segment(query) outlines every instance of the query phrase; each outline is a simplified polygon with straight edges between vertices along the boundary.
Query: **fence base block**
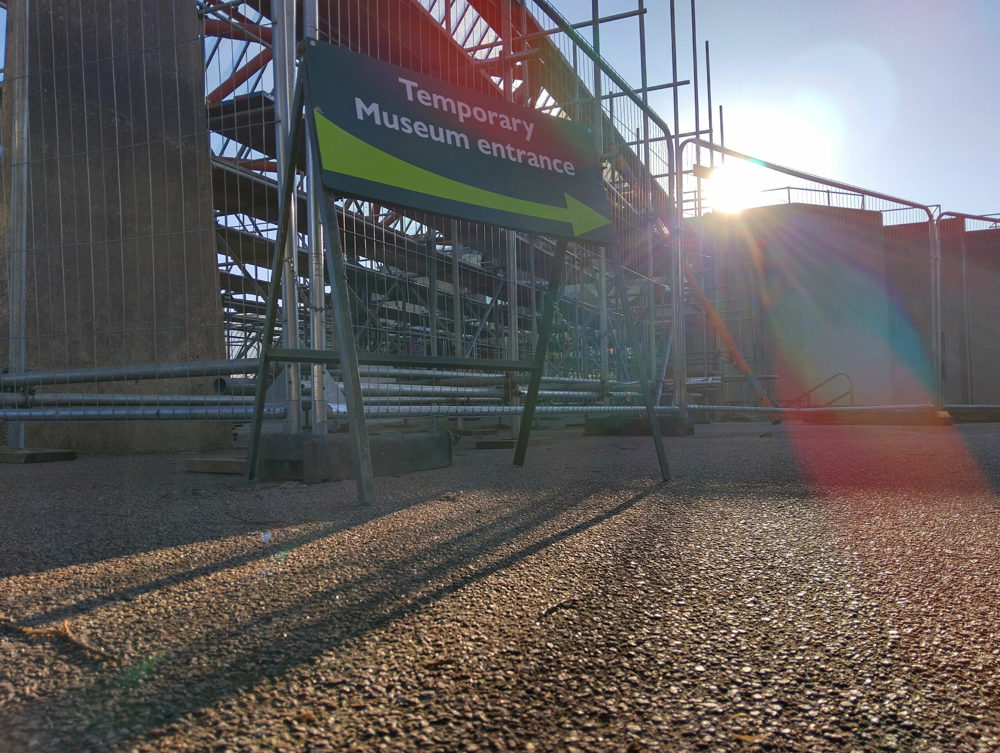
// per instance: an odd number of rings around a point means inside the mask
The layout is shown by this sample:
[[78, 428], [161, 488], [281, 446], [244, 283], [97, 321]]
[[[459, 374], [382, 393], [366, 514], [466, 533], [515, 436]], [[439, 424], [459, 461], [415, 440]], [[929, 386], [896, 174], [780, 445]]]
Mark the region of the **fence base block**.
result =
[[948, 411], [949, 415], [955, 423], [995, 423], [1000, 422], [1000, 406], [949, 406]]
[[867, 425], [912, 426], [951, 426], [954, 422], [949, 412], [929, 407], [901, 409], [883, 409], [875, 408], [848, 412], [822, 411], [806, 414], [803, 420], [807, 423], [833, 425]]
[[20, 450], [0, 449], [0, 463], [15, 464], [67, 461], [76, 459], [77, 453], [73, 450], [64, 450], [26, 449]]
[[[633, 435], [648, 436], [650, 432], [649, 419], [645, 416], [610, 415], [587, 417], [584, 423], [584, 436], [619, 435]], [[658, 417], [661, 434], [665, 436], [690, 436], [694, 434], [694, 422], [688, 417], [682, 418], [675, 415], [663, 415]]]
[[[257, 479], [261, 481], [280, 480], [297, 480], [306, 483], [318, 483], [356, 478], [351, 462], [350, 439], [349, 434], [334, 434], [323, 436], [292, 434], [270, 434], [262, 436]], [[430, 431], [426, 432], [387, 432], [369, 436], [375, 476], [397, 475], [447, 466], [452, 463], [452, 437], [448, 431]]]

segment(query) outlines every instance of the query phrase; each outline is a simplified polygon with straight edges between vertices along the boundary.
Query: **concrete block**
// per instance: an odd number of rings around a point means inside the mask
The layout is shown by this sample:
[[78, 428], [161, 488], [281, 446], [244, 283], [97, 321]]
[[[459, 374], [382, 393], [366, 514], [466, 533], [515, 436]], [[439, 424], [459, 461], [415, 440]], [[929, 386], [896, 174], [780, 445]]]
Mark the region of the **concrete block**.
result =
[[245, 457], [193, 457], [185, 460], [184, 466], [186, 471], [200, 473], [209, 473], [233, 475], [242, 475], [245, 471], [247, 461]]
[[70, 450], [56, 450], [26, 449], [20, 450], [0, 449], [0, 463], [15, 464], [67, 461], [76, 459], [77, 455], [76, 451]]
[[956, 423], [996, 423], [1000, 422], [1000, 407], [988, 406], [951, 406], [948, 411], [952, 419]]
[[[307, 483], [353, 479], [355, 475], [351, 455], [350, 434], [333, 434], [322, 436], [287, 434], [271, 434], [262, 437], [258, 470], [258, 477], [261, 481], [278, 480], [298, 480]], [[447, 431], [427, 431], [423, 432], [387, 432], [370, 435], [369, 440], [375, 476], [397, 475], [447, 466], [452, 460], [452, 437]]]
[[806, 414], [803, 419], [805, 423], [832, 425], [876, 425], [899, 426], [948, 426], [955, 423], [948, 412], [928, 406], [912, 408], [885, 408], [873, 407], [869, 409], [839, 412], [834, 410], [826, 411], [818, 411]]
[[[605, 416], [590, 416], [585, 419], [584, 426], [584, 436], [627, 435], [649, 436], [651, 432], [647, 416], [607, 415]], [[682, 419], [674, 415], [658, 416], [661, 434], [665, 436], [690, 436], [694, 434], [694, 423], [690, 418]]]
[[[475, 449], [515, 449], [517, 444], [517, 439], [511, 438], [497, 438], [493, 439], [480, 439], [475, 442]], [[548, 440], [543, 438], [530, 438], [528, 441], [528, 446], [534, 446], [548, 444]]]

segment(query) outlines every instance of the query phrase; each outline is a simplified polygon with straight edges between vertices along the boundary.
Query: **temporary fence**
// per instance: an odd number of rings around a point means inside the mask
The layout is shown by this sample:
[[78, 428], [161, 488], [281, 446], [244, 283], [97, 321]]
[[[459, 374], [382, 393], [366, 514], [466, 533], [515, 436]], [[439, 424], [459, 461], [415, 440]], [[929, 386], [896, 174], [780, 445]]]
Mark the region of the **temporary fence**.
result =
[[[390, 415], [521, 414], [537, 359], [544, 355], [545, 375], [534, 388], [539, 406], [639, 408], [642, 383], [662, 369], [667, 344], [653, 314], [663, 245], [651, 230], [655, 214], [669, 214], [671, 139], [667, 127], [594, 49], [550, 4], [441, 0], [390, 4], [358, 2], [306, 3], [300, 25], [294, 2], [146, 4], [104, 0], [100, 13], [60, 0], [36, 0], [10, 8], [2, 131], [7, 250], [1, 417], [8, 422], [10, 446], [70, 444], [94, 450], [194, 448], [226, 444], [226, 425], [188, 419], [245, 420], [250, 396], [213, 391], [216, 378], [268, 388], [258, 419], [282, 417], [285, 430], [326, 433], [329, 420], [343, 417], [349, 379], [335, 358], [320, 363], [276, 358], [254, 379], [271, 342], [265, 315], [274, 302], [280, 349], [345, 352], [338, 325], [347, 319], [362, 368], [387, 370], [363, 377], [364, 412]], [[409, 209], [371, 197], [338, 197], [331, 208], [341, 248], [346, 292], [339, 317], [330, 306], [320, 207], [307, 152], [291, 148], [300, 113], [291, 109], [298, 43], [310, 37], [510, 103], [590, 126], [618, 230], [618, 244], [564, 243], [565, 265], [558, 261], [560, 241], [550, 236]], [[561, 291], [547, 321], [543, 296], [557, 279]], [[127, 425], [102, 432], [89, 421], [126, 421]], [[184, 425], [148, 425], [150, 419], [185, 419]], [[271, 264], [276, 245], [287, 250], [277, 269]], [[283, 273], [281, 291], [269, 291], [275, 271]], [[546, 320], [551, 348], [538, 347]], [[282, 195], [293, 196], [282, 214]]]
[[[340, 367], [357, 468], [365, 468], [367, 439], [358, 363], [408, 368], [496, 368], [512, 379], [525, 372], [530, 375], [514, 464], [523, 462], [528, 432], [537, 402], [557, 305], [566, 313], [592, 320], [593, 308], [580, 296], [597, 272], [597, 288], [608, 292], [604, 250], [590, 243], [546, 237], [522, 228], [500, 228], [441, 215], [388, 208], [385, 218], [378, 188], [359, 188], [365, 199], [335, 198], [333, 206], [315, 189], [308, 200], [316, 216], [322, 216], [336, 327], [337, 356], [326, 355], [313, 334], [311, 351], [269, 347], [278, 279], [285, 268], [274, 258], [260, 374], [266, 373], [269, 360]], [[423, 48], [416, 58], [412, 46], [381, 45], [384, 34], [406, 38], [426, 20], [422, 7], [414, 17], [391, 16], [379, 19], [378, 34], [352, 36], [348, 49], [387, 64], [406, 63], [407, 79], [384, 66], [365, 74], [392, 76], [405, 85], [409, 99], [422, 80], [462, 86], [468, 95], [449, 94], [445, 100], [454, 112], [456, 97], [486, 94], [513, 106], [559, 105], [559, 116], [591, 125], [593, 143], [584, 147], [598, 154], [614, 153], [618, 164], [603, 176], [621, 191], [612, 196], [618, 244], [626, 246], [630, 261], [645, 257], [648, 268], [651, 244], [641, 240], [650, 223], [636, 214], [644, 208], [629, 201], [667, 204], [666, 194], [615, 127], [615, 120], [630, 115], [625, 107], [603, 109], [600, 95], [579, 101], [585, 87], [578, 68], [556, 50], [553, 38], [562, 33], [579, 47], [581, 43], [566, 23], [545, 30], [526, 9], [502, 5], [501, 16], [487, 23], [479, 8], [444, 3], [444, 16], [436, 19], [437, 47]], [[354, 98], [358, 119], [373, 114], [377, 125], [395, 130], [399, 122], [416, 125], [417, 121], [379, 113], [379, 106]], [[650, 393], [647, 366], [636, 363], [664, 477], [667, 472]], [[472, 27], [485, 23], [472, 55], [452, 64], [456, 35], [469, 42], [468, 12], [474, 11]], [[583, 341], [590, 330], [609, 336], [607, 297], [596, 300], [600, 323], [573, 331]], [[622, 253], [613, 258], [615, 288], [620, 302], [627, 302]], [[326, 74], [312, 67], [305, 92], [310, 125], [319, 76]], [[578, 376], [609, 384], [609, 361], [602, 347], [599, 369]], [[257, 413], [247, 468], [254, 468], [263, 392], [257, 391]], [[421, 164], [433, 184], [460, 185], [435, 176], [444, 165]], [[395, 405], [382, 411], [401, 415], [430, 412], [423, 407]], [[329, 169], [311, 156], [309, 178], [313, 185]], [[600, 59], [590, 52], [596, 83], [602, 75], [621, 81], [613, 72], [600, 70]], [[556, 300], [567, 273], [576, 298]], [[321, 254], [314, 226], [310, 225], [310, 256]], [[315, 59], [335, 61], [346, 56], [316, 50]], [[299, 341], [288, 330], [298, 324], [285, 319], [284, 343]], [[305, 153], [315, 153], [318, 136], [310, 130]], [[429, 385], [421, 394], [435, 398], [450, 395]], [[628, 342], [639, 335], [624, 311]], [[471, 112], [487, 112], [489, 97], [474, 108], [458, 99]], [[469, 137], [450, 130], [457, 145], [469, 146]], [[284, 213], [278, 235], [295, 222]], [[288, 133], [290, 153], [296, 154], [295, 130]], [[493, 156], [504, 156], [502, 143], [492, 143]], [[486, 32], [499, 27], [505, 31], [500, 40]], [[481, 137], [478, 150], [489, 151], [491, 143]], [[338, 31], [353, 20], [336, 18]], [[641, 106], [633, 92], [621, 91], [632, 98], [632, 107]], [[321, 416], [315, 415], [313, 428], [322, 431]], [[636, 362], [642, 350], [628, 343]], [[359, 12], [378, 15], [378, 9], [358, 8]], [[317, 37], [323, 41], [323, 24], [316, 24]], [[368, 493], [358, 475], [361, 497]], [[436, 3], [425, 13], [433, 20]], [[517, 28], [518, 50], [511, 46]], [[550, 9], [549, 20], [561, 22]], [[344, 164], [342, 153], [332, 165]], [[544, 306], [536, 292], [545, 291]], [[309, 269], [320, 268], [314, 257]], [[314, 378], [313, 395], [321, 383]]]
[[[775, 406], [789, 408], [846, 406], [940, 405], [950, 388], [950, 362], [943, 351], [941, 296], [941, 246], [936, 208], [782, 167], [693, 138], [678, 145], [678, 224], [683, 226], [677, 262], [705, 293], [698, 302], [688, 290], [685, 342], [688, 353], [683, 362], [695, 375], [715, 380], [714, 393], [700, 402], [704, 405], [746, 404], [754, 394], [742, 385], [750, 378]], [[740, 374], [733, 351], [721, 345], [729, 336], [750, 370]]]
[[[100, 9], [60, 0], [10, 4], [2, 88], [0, 212], [6, 254], [0, 280], [6, 303], [0, 312], [0, 414], [11, 446], [68, 444], [95, 450], [142, 450], [225, 446], [232, 421], [266, 420], [285, 431], [325, 434], [351, 415], [386, 418], [615, 413], [682, 413], [697, 409], [781, 415], [832, 407], [1000, 403], [987, 376], [997, 359], [988, 324], [994, 317], [997, 220], [955, 214], [756, 160], [706, 141], [678, 136], [648, 104], [649, 93], [687, 83], [647, 80], [643, 7], [613, 16], [638, 22], [641, 81], [633, 88], [600, 55], [601, 18], [572, 25], [547, 1], [441, 0], [233, 3], [210, 0], [163, 4], [99, 0]], [[293, 145], [303, 114], [293, 108], [297, 62], [309, 38], [590, 129], [618, 242], [602, 244], [405, 207], [388, 199], [343, 193], [323, 204], [308, 137]], [[735, 215], [724, 212], [723, 177], [735, 165], [749, 166], [755, 208]], [[343, 273], [332, 277], [324, 244], [335, 227]], [[354, 376], [341, 365], [345, 320], [358, 365]], [[336, 312], [331, 297], [335, 279], [346, 285]], [[287, 355], [296, 351], [334, 353], [323, 359]], [[353, 378], [361, 407], [350, 408]], [[85, 422], [121, 422], [102, 431]], [[276, 327], [266, 326], [271, 303]]]
[[1000, 391], [993, 376], [1000, 361], [1000, 344], [997, 339], [995, 323], [1000, 315], [998, 300], [1000, 293], [1000, 217], [971, 215], [958, 212], [944, 211], [938, 219], [942, 248], [942, 299], [943, 313], [942, 342], [943, 378], [950, 387], [945, 393], [945, 402], [952, 406], [988, 406], [995, 412], [1000, 405]]
[[[0, 138], [5, 199], [2, 220], [6, 243], [2, 273], [5, 305], [0, 313], [0, 346], [5, 368], [0, 391], [21, 393], [21, 407], [0, 408], [0, 417], [13, 421], [8, 428], [9, 444], [137, 450], [218, 444], [227, 434], [222, 424], [150, 425], [140, 420], [107, 431], [75, 423], [26, 427], [21, 422], [57, 416], [86, 419], [104, 417], [111, 406], [122, 419], [145, 419], [150, 405], [175, 405], [178, 397], [202, 392], [204, 384], [194, 364], [224, 358], [224, 331], [216, 267], [210, 157], [204, 114], [204, 67], [202, 31], [196, 12], [181, 13], [175, 4], [108, 2], [99, 5], [38, 0], [9, 4]], [[183, 364], [169, 379], [122, 380], [120, 375], [133, 366]], [[89, 395], [76, 405], [36, 412], [34, 401], [49, 391]], [[62, 373], [62, 382], [26, 383], [27, 375]], [[117, 407], [117, 396], [126, 394], [144, 404]]]

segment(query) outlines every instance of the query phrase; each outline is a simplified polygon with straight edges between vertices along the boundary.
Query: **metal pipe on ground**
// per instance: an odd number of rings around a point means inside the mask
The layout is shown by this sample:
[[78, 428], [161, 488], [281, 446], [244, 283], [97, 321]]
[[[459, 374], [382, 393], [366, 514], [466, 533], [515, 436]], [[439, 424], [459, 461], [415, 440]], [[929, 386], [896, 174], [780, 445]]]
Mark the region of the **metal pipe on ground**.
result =
[[[432, 405], [451, 404], [460, 406], [491, 404], [502, 404], [502, 398], [477, 397], [463, 398], [461, 403], [455, 403], [451, 398], [440, 398], [428, 397], [420, 398], [397, 396], [367, 397], [364, 398], [364, 405], [400, 405], [404, 406], [415, 405]], [[333, 402], [328, 405], [338, 405]]]
[[[407, 377], [425, 378], [440, 380], [444, 379], [449, 380], [449, 384], [425, 385], [414, 385], [430, 389], [483, 387], [493, 384], [503, 384], [504, 375], [480, 373], [465, 374], [459, 371], [450, 371], [407, 369], [394, 370], [381, 367], [361, 367], [361, 376], [390, 378]], [[213, 393], [221, 395], [255, 395], [255, 379], [229, 378], [222, 376], [213, 381]], [[543, 377], [542, 382], [551, 385], [564, 385], [568, 387], [585, 386], [600, 386], [601, 379], [578, 378]], [[639, 390], [638, 382], [611, 382], [607, 388], [613, 392], [622, 392]], [[367, 393], [370, 382], [362, 384], [362, 391]]]
[[[524, 406], [506, 405], [438, 405], [385, 406], [365, 405], [365, 417], [392, 418], [462, 416], [462, 417], [523, 415]], [[566, 415], [585, 415], [629, 414], [638, 415], [645, 410], [639, 406], [567, 405], [540, 405], [535, 407], [535, 414]], [[329, 404], [337, 417], [347, 417], [346, 407]], [[678, 408], [670, 406], [663, 406], [658, 409], [659, 413], [678, 413]]]
[[[175, 406], [147, 407], [137, 406], [116, 408], [112, 407], [55, 407], [33, 408], [0, 408], [0, 420], [33, 422], [158, 420], [200, 420], [249, 421], [253, 416], [253, 404], [226, 407], [222, 406]], [[285, 406], [265, 407], [265, 419], [283, 419], [286, 415]]]
[[0, 393], [0, 405], [15, 407], [46, 406], [99, 406], [116, 407], [138, 406], [151, 407], [161, 405], [186, 406], [235, 406], [252, 405], [252, 398], [227, 396], [115, 394], [99, 393], [41, 393], [29, 396], [22, 393]]
[[539, 399], [565, 399], [588, 400], [596, 400], [600, 397], [600, 393], [596, 391], [582, 391], [560, 390], [539, 390], [538, 395]]
[[[923, 404], [880, 406], [849, 406], [801, 409], [781, 408], [769, 408], [761, 406], [718, 406], [689, 404], [684, 411], [708, 412], [720, 414], [760, 414], [764, 416], [779, 414], [787, 418], [832, 414], [862, 414], [866, 412], [885, 414], [934, 410], [933, 404]], [[366, 417], [397, 418], [428, 416], [486, 416], [521, 415], [524, 406], [502, 405], [474, 406], [451, 405], [365, 406]], [[639, 416], [645, 413], [643, 406], [567, 405], [538, 405], [535, 410], [536, 414], [563, 415], [599, 415], [622, 414]], [[675, 415], [681, 412], [677, 406], [654, 406], [657, 415]], [[346, 416], [346, 408], [331, 403], [330, 408], [340, 417]]]
[[450, 378], [479, 379], [491, 382], [502, 382], [505, 378], [504, 374], [485, 372], [469, 372], [453, 370], [407, 368], [400, 368], [384, 366], [362, 365], [358, 368], [361, 376], [370, 377], [389, 377], [396, 378], [403, 377], [426, 378]]
[[458, 398], [471, 397], [496, 397], [502, 395], [502, 388], [496, 387], [450, 387], [431, 385], [417, 385], [393, 383], [361, 382], [361, 388], [363, 396], [385, 396], [389, 395], [406, 396], [450, 397]]
[[254, 373], [258, 367], [258, 359], [232, 359], [166, 364], [155, 364], [64, 370], [41, 371], [16, 374], [0, 374], [0, 390], [9, 390], [51, 384], [84, 383], [110, 381], [127, 381], [151, 379], [181, 378]]
[[[451, 397], [457, 398], [470, 397], [494, 397], [502, 395], [502, 387], [464, 387], [429, 385], [420, 385], [390, 382], [361, 382], [362, 395], [366, 397], [380, 395]], [[214, 393], [221, 395], [237, 395], [249, 396], [255, 394], [255, 380], [228, 380], [219, 377], [213, 384]], [[312, 390], [307, 386], [303, 386], [302, 395], [308, 397]], [[337, 384], [343, 391], [343, 383]]]

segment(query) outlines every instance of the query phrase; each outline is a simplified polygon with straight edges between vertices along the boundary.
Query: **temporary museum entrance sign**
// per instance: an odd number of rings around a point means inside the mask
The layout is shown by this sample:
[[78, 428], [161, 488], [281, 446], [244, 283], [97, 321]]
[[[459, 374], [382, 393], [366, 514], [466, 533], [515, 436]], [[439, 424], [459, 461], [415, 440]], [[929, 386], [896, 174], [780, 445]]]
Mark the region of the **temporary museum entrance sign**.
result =
[[[312, 40], [308, 43], [292, 112], [298, 112], [305, 94], [307, 129], [290, 128], [288, 154], [297, 154], [301, 131], [307, 130], [312, 144], [310, 169], [321, 172], [324, 190], [460, 218], [557, 237], [532, 362], [489, 360], [489, 367], [530, 375], [513, 464], [522, 466], [537, 400], [570, 238], [613, 246], [617, 239], [591, 131], [583, 126]], [[374, 500], [374, 475], [360, 384], [359, 357], [353, 331], [350, 292], [335, 208], [329, 200], [316, 202], [324, 229], [323, 240], [337, 342], [337, 351], [275, 347], [273, 340], [289, 233], [295, 160], [285, 163], [278, 231], [272, 262], [246, 476], [254, 477], [263, 421], [268, 370], [274, 362], [308, 363], [339, 367], [343, 377], [351, 437], [351, 458], [362, 503]], [[475, 359], [365, 354], [368, 364], [483, 368]], [[638, 371], [663, 478], [670, 479], [650, 390], [640, 366]], [[625, 290], [619, 268], [617, 288]]]
[[617, 242], [591, 130], [579, 124], [525, 108], [330, 45], [312, 41], [305, 52], [309, 107], [314, 117], [324, 186], [332, 191], [531, 232], [603, 243]]

